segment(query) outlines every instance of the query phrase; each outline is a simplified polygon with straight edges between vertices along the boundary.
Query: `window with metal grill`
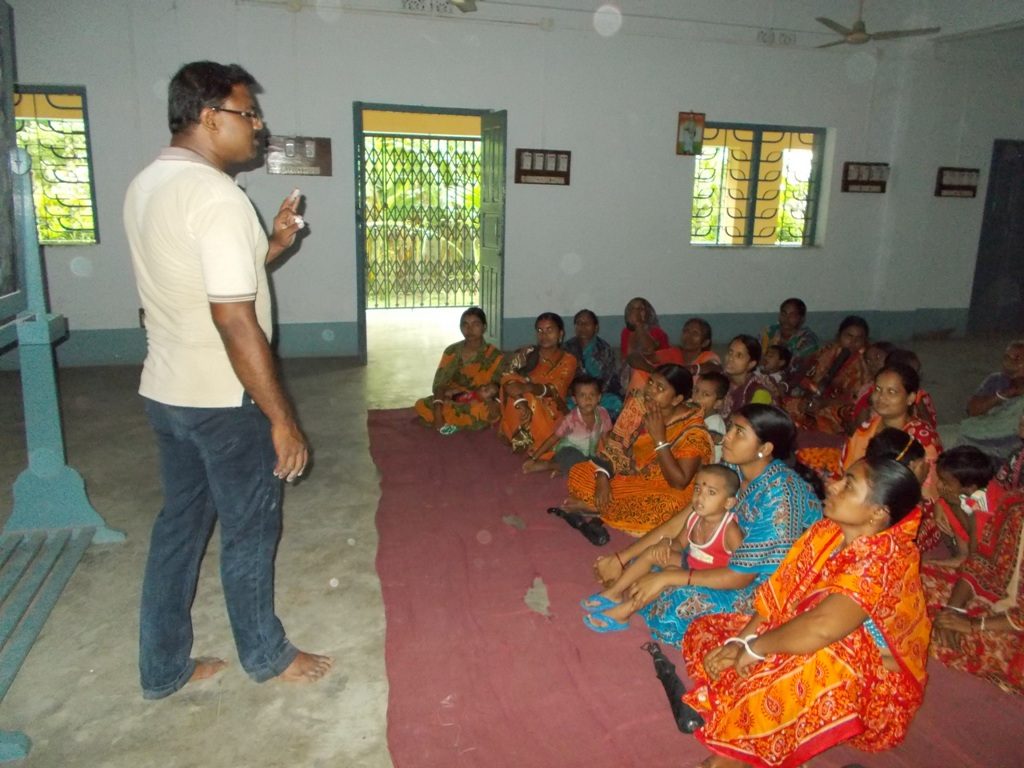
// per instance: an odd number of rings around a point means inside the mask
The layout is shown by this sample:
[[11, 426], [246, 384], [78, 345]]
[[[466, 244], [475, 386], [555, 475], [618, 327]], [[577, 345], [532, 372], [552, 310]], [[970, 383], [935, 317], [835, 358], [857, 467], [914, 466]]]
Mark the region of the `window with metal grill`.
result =
[[821, 128], [709, 123], [705, 127], [701, 154], [696, 159], [691, 218], [691, 244], [727, 246], [757, 246], [796, 247], [814, 245], [825, 131]]
[[39, 241], [43, 245], [75, 244], [96, 244], [99, 240], [89, 138], [85, 88], [80, 87], [19, 85], [15, 87], [14, 97], [17, 144], [30, 155], [32, 164], [31, 175]]

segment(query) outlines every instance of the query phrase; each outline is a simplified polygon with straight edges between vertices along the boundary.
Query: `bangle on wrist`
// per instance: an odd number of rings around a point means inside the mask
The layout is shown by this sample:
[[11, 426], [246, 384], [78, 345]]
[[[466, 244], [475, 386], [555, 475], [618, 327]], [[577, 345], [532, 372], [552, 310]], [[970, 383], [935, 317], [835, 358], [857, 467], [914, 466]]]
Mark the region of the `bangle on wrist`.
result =
[[741, 639], [741, 640], [746, 652], [753, 658], [758, 661], [765, 660], [765, 656], [759, 654], [752, 649], [751, 644], [752, 641], [757, 639], [759, 635], [751, 634]]
[[692, 586], [692, 579], [693, 571], [694, 570], [690, 569], [688, 571], [688, 575], [687, 579], [686, 586]]
[[996, 398], [1002, 401], [1006, 401], [1010, 399], [1009, 397], [998, 391], [994, 392]]
[[595, 479], [598, 474], [602, 474], [610, 479], [610, 472], [602, 467], [595, 467], [594, 473]]
[[656, 452], [671, 446], [671, 443], [667, 441], [661, 441], [656, 445], [654, 449]]
[[615, 553], [616, 560], [618, 561], [618, 562], [622, 570], [625, 570], [625, 566], [618, 552]]
[[442, 399], [436, 398], [432, 401], [433, 406], [434, 405], [443, 405], [444, 401]]
[[982, 616], [980, 622], [980, 631], [985, 633], [986, 629], [986, 616]]
[[961, 607], [946, 604], [944, 607], [945, 610], [947, 610], [964, 615], [967, 615], [967, 610]]

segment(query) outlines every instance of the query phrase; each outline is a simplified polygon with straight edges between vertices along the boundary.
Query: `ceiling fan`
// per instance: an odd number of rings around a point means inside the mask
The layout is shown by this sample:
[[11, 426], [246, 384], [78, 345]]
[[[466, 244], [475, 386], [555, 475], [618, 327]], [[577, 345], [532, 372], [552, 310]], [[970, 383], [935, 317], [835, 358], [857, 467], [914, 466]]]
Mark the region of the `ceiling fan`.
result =
[[867, 32], [863, 18], [863, 0], [860, 0], [857, 18], [850, 29], [827, 17], [816, 17], [817, 21], [841, 35], [840, 39], [816, 47], [821, 48], [844, 44], [860, 45], [873, 40], [887, 40], [931, 34], [939, 32], [942, 27], [935, 27], [885, 31], [872, 33]]

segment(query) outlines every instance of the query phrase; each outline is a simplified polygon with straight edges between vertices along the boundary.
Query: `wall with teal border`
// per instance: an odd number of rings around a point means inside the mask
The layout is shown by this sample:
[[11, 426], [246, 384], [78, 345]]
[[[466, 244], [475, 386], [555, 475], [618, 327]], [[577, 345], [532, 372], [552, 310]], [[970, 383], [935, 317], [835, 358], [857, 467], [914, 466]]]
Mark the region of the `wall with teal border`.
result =
[[[145, 337], [142, 328], [99, 330], [71, 330], [67, 338], [55, 347], [59, 366], [117, 365], [140, 365], [145, 355]], [[866, 311], [860, 313], [869, 323], [872, 338], [906, 343], [916, 337], [939, 335], [963, 336], [966, 329], [968, 308], [942, 309], [936, 308], [902, 312]], [[358, 332], [356, 323], [331, 322], [327, 323], [289, 324], [277, 327], [277, 353], [284, 358], [313, 357], [356, 357], [358, 353]], [[739, 333], [757, 334], [763, 326], [776, 321], [775, 315], [766, 313], [724, 313], [702, 315], [712, 324], [715, 345], [720, 346]], [[505, 319], [505, 348], [510, 349], [532, 342], [534, 319], [520, 317]], [[808, 314], [808, 324], [823, 340], [832, 338], [840, 322], [849, 312], [819, 312]], [[601, 336], [617, 347], [623, 321], [621, 315], [601, 318]], [[674, 344], [688, 315], [661, 315], [661, 322]], [[0, 350], [0, 370], [13, 370], [18, 368], [17, 347]], [[572, 314], [566, 314], [567, 335], [572, 335]]]

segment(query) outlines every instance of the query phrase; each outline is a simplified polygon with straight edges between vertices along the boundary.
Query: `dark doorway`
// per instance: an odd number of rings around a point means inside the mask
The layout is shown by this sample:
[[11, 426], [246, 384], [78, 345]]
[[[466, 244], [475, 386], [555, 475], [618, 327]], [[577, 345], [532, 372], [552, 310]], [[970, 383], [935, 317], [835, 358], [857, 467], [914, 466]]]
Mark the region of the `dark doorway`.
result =
[[1024, 141], [996, 140], [994, 146], [968, 319], [968, 329], [970, 333], [1017, 332], [1024, 331]]

